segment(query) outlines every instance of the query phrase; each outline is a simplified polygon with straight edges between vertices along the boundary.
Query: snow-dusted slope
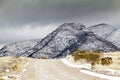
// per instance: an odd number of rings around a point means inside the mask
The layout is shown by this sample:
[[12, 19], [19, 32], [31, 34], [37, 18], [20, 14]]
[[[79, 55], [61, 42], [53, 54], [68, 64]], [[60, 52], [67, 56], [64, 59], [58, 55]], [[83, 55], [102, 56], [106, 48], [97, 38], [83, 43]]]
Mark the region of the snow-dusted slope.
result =
[[79, 24], [75, 23], [77, 24], [73, 23], [66, 23], [64, 24], [59, 27], [54, 31], [43, 39], [42, 39], [40, 43], [35, 46], [35, 47], [30, 50], [26, 52], [22, 55], [19, 56], [26, 56], [38, 58], [41, 57], [49, 57], [47, 58], [52, 57], [50, 58], [57, 56], [59, 54], [64, 52], [64, 48], [65, 50], [67, 46], [68, 47], [75, 43], [77, 43], [77, 41], [79, 37], [80, 36], [84, 38], [82, 39], [81, 37], [81, 41], [84, 40], [85, 33], [81, 30], [84, 28], [85, 28], [84, 25], [77, 23]]
[[40, 41], [40, 43], [39, 43], [34, 47], [30, 50], [21, 55], [18, 56], [20, 56], [38, 58], [44, 57], [47, 58], [54, 58], [63, 57], [67, 55], [68, 54], [69, 54], [78, 49], [82, 50], [83, 49], [88, 50], [92, 50], [109, 51], [113, 51], [120, 50], [120, 49], [116, 47], [116, 46], [109, 42], [105, 40], [100, 38], [96, 35], [90, 31], [83, 25], [79, 23], [66, 23], [60, 26], [60, 27], [50, 34]]
[[111, 35], [110, 35], [105, 39], [111, 42], [120, 48], [120, 29], [115, 30]]
[[101, 37], [105, 39], [106, 38], [116, 30], [116, 28], [104, 23], [102, 23], [100, 24], [88, 27], [88, 29], [94, 32], [94, 34], [96, 34]]
[[99, 25], [92, 26], [88, 28], [88, 29], [92, 31], [97, 35], [107, 40], [108, 41], [109, 41], [115, 45], [120, 48], [120, 29], [118, 28], [116, 28], [106, 24], [97, 24]]
[[0, 44], [0, 49], [4, 47], [4, 45], [2, 44]]
[[[110, 42], [104, 39], [102, 39], [111, 35], [108, 34], [112, 34], [113, 30], [114, 29], [110, 28], [111, 31], [107, 32], [108, 25], [106, 28], [105, 28], [98, 25], [103, 25], [105, 26], [105, 24], [102, 24], [96, 25], [99, 26], [98, 28], [94, 26], [92, 30], [92, 27], [91, 27], [87, 29], [85, 26], [80, 23], [65, 23], [59, 27], [54, 31], [41, 40], [33, 40], [22, 42], [17, 43], [8, 45], [4, 47], [0, 50], [0, 56], [15, 56], [19, 57], [21, 56], [25, 57], [40, 58], [59, 58], [64, 57], [69, 54], [78, 49], [81, 50], [96, 50], [105, 52], [114, 51], [120, 51], [120, 49], [116, 46]], [[100, 29], [101, 30], [100, 33], [98, 33], [96, 31]], [[102, 32], [102, 28], [104, 28], [104, 32], [105, 31], [103, 34]], [[102, 35], [99, 34], [102, 33], [102, 34]], [[97, 34], [99, 35], [97, 36], [96, 34]], [[95, 35], [94, 33], [95, 31]]]
[[38, 39], [34, 40], [22, 41], [17, 43], [9, 44], [3, 47], [0, 51], [0, 56], [15, 56], [19, 54], [23, 53], [28, 50], [35, 46], [40, 40], [36, 40]]
[[94, 34], [87, 34], [90, 36], [87, 36], [87, 38], [85, 42], [80, 46], [79, 47], [80, 50], [87, 50], [98, 51], [107, 52], [112, 51], [116, 51], [120, 50], [119, 48], [110, 42]]

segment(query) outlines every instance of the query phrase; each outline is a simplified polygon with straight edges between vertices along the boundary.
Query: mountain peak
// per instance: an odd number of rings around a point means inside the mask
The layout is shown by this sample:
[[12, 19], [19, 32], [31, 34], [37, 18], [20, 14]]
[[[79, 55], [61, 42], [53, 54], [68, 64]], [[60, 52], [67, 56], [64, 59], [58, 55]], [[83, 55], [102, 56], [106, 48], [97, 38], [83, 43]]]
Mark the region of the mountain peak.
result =
[[51, 33], [41, 40], [33, 43], [33, 45], [29, 45], [32, 43], [30, 40], [30, 42], [26, 44], [26, 41], [25, 44], [21, 43], [17, 45], [18, 44], [11, 44], [13, 45], [13, 49], [11, 46], [8, 46], [8, 48], [3, 48], [5, 49], [0, 50], [0, 56], [15, 56], [20, 57], [20, 56], [24, 57], [41, 58], [59, 58], [64, 57], [78, 49], [81, 50], [89, 50], [93, 51], [95, 50], [104, 52], [113, 51], [120, 51], [120, 49], [112, 43], [108, 41], [103, 38], [104, 36], [105, 38], [110, 35], [109, 34], [113, 32], [113, 29], [110, 29], [113, 27], [105, 26], [100, 26], [103, 25], [108, 25], [103, 23], [102, 24], [98, 24], [98, 25], [91, 28], [86, 28], [83, 24], [79, 23], [65, 23], [63, 24]]
[[63, 28], [61, 29], [72, 29], [81, 30], [85, 28], [86, 27], [82, 24], [80, 23], [65, 23], [60, 26], [61, 27]]

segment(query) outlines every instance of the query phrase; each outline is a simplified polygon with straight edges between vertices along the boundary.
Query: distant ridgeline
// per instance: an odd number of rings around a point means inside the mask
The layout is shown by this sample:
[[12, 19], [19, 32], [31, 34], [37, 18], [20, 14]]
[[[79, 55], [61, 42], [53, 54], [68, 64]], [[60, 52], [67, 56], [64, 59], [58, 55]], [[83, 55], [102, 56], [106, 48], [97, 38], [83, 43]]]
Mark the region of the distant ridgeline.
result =
[[72, 53], [77, 50], [86, 51], [92, 51], [105, 52], [120, 51], [120, 29], [117, 29], [106, 24], [100, 24], [89, 27], [86, 28], [83, 24], [79, 23], [65, 23], [59, 27], [51, 33], [42, 39], [40, 40], [31, 40], [20, 42], [14, 44], [10, 44], [3, 47], [0, 51], [0, 56], [14, 56], [18, 57], [22, 56], [23, 57], [40, 58], [62, 58], [67, 56], [67, 55]]

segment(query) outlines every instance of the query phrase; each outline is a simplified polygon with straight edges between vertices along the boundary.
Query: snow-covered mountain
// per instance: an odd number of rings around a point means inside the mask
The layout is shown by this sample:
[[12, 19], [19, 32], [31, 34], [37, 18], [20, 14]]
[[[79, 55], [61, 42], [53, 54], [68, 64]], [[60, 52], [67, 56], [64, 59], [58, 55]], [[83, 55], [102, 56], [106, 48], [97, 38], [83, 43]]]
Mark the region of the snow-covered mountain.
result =
[[114, 45], [108, 41], [105, 40], [100, 38], [91, 31], [90, 31], [83, 25], [79, 23], [66, 23], [62, 25], [53, 32], [40, 41], [40, 43], [39, 43], [34, 47], [21, 55], [18, 56], [20, 56], [38, 58], [44, 57], [47, 58], [52, 58], [63, 57], [67, 55], [68, 54], [69, 54], [78, 49], [83, 50], [97, 50], [105, 52], [108, 51], [113, 51], [120, 50], [119, 48], [118, 48]]
[[118, 28], [116, 28], [104, 23], [100, 23], [102, 24], [98, 24], [93, 26], [88, 27], [88, 29], [92, 31], [93, 32], [95, 32], [93, 33], [105, 39], [106, 38], [116, 30]]
[[40, 40], [38, 39], [39, 40], [35, 39], [33, 40], [23, 41], [16, 43], [14, 43], [6, 45], [2, 48], [1, 48], [0, 52], [0, 56], [15, 56], [19, 54], [23, 53], [28, 50], [35, 46]]
[[0, 49], [4, 47], [4, 44], [0, 44]]
[[107, 40], [111, 42], [120, 48], [120, 29], [117, 29], [109, 35], [106, 39]]
[[[48, 35], [44, 38], [40, 40], [34, 41], [31, 42], [31, 41], [19, 43], [8, 45], [2, 48], [0, 52], [0, 55], [3, 56], [15, 56], [19, 57], [21, 56], [25, 57], [40, 58], [57, 58], [64, 57], [69, 54], [78, 49], [81, 50], [95, 50], [104, 52], [115, 51], [120, 51], [120, 49], [109, 41], [105, 40], [106, 35], [108, 36], [109, 35], [107, 34], [112, 32], [112, 28], [111, 31], [100, 36], [101, 35], [97, 35], [96, 30], [93, 28], [92, 27], [87, 29], [83, 24], [79, 23], [65, 23], [59, 27], [54, 31]], [[101, 31], [99, 32], [102, 32], [102, 28], [104, 28], [105, 27], [100, 27]], [[105, 36], [105, 37], [102, 38], [101, 36]], [[105, 31], [108, 29], [104, 29]], [[95, 35], [94, 33], [95, 31]]]
[[120, 28], [116, 28], [106, 24], [97, 24], [99, 25], [95, 25], [88, 28], [88, 29], [92, 31], [97, 35], [107, 40], [108, 41], [109, 41], [115, 45], [120, 48]]

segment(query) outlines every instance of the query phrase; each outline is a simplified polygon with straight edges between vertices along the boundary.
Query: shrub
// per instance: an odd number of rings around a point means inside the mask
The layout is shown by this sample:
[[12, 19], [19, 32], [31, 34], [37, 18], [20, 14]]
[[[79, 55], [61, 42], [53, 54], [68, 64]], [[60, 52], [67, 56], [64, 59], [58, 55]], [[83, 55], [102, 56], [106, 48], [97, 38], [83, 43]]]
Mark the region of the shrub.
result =
[[12, 70], [16, 71], [14, 70], [18, 69], [18, 66], [19, 65], [15, 64], [11, 67], [12, 69]]
[[110, 57], [104, 57], [106, 58], [101, 58], [101, 64], [104, 65], [109, 65], [113, 63], [112, 58]]
[[99, 63], [100, 59], [100, 58], [102, 55], [100, 52], [96, 51], [84, 51], [76, 50], [72, 55], [73, 59], [76, 61], [81, 60], [79, 59], [84, 59], [88, 62], [93, 63]]

